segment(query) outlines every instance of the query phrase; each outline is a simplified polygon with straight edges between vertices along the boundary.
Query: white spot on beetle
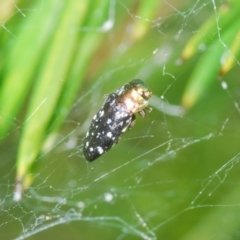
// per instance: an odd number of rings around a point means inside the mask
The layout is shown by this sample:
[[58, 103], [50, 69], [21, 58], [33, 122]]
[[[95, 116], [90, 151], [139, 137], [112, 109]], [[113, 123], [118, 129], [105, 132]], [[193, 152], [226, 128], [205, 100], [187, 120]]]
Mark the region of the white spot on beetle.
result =
[[105, 135], [107, 135], [107, 137], [111, 138], [112, 137], [112, 133], [110, 132], [109, 132]]
[[111, 123], [112, 121], [109, 117], [107, 120], [107, 124]]
[[126, 127], [121, 131], [124, 132], [127, 130], [127, 127]]
[[115, 100], [114, 100], [110, 102], [110, 106], [115, 105], [113, 104], [117, 101]]
[[101, 147], [97, 147], [98, 153], [101, 154], [104, 152], [103, 148]]
[[93, 148], [91, 146], [89, 150], [90, 150], [91, 153], [93, 150]]
[[104, 114], [104, 110], [100, 110], [102, 111], [99, 111], [99, 117], [101, 118]]

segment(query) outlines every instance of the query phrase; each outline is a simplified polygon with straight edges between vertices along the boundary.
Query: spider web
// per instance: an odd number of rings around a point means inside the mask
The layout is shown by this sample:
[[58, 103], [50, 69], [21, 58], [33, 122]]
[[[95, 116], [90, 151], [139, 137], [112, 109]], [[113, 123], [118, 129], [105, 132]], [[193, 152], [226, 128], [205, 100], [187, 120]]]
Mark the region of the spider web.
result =
[[[1, 195], [0, 202], [1, 210], [0, 233], [1, 239], [49, 239], [53, 237], [61, 239], [158, 239], [240, 239], [240, 225], [238, 219], [240, 210], [239, 177], [239, 112], [239, 87], [236, 76], [239, 69], [239, 65], [220, 81], [215, 81], [203, 98], [191, 111], [185, 113], [180, 104], [183, 88], [195, 59], [180, 65], [176, 64], [181, 52], [181, 48], [192, 33], [197, 31], [199, 24], [208, 16], [215, 14], [217, 30], [219, 21], [217, 9], [224, 1], [187, 1], [183, 3], [176, 1], [163, 1], [162, 12], [158, 18], [150, 19], [135, 14], [134, 10], [128, 7], [127, 2], [110, 0], [110, 13], [104, 24], [95, 30], [87, 27], [80, 29], [72, 25], [74, 31], [103, 31], [110, 44], [110, 48], [117, 57], [125, 57], [125, 62], [117, 62], [109, 68], [103, 69], [101, 74], [94, 76], [95, 81], [84, 86], [73, 106], [70, 114], [64, 123], [57, 142], [47, 153], [38, 157], [39, 166], [32, 185], [24, 194], [22, 201], [14, 202], [13, 195], [15, 172], [15, 160], [19, 138], [15, 131], [9, 132], [7, 140], [1, 143]], [[149, 104], [154, 110], [143, 119], [138, 116], [134, 127], [123, 135], [119, 143], [108, 152], [92, 163], [87, 163], [82, 154], [82, 142], [92, 118], [103, 102], [105, 94], [114, 90], [131, 80], [130, 77], [143, 79], [154, 94]], [[146, 49], [136, 53], [136, 57], [128, 58], [127, 49], [134, 48], [126, 37], [121, 38], [121, 42], [115, 45], [119, 33], [115, 31], [119, 12], [123, 12], [132, 21], [150, 22], [152, 34], [146, 37]], [[20, 14], [24, 19], [31, 11], [44, 12], [44, 7], [39, 9], [29, 8], [20, 8], [16, 2], [13, 14], [0, 25], [17, 42], [18, 37], [14, 30], [8, 28], [8, 22]], [[24, 124], [19, 120], [14, 121], [14, 129], [20, 132]], [[218, 39], [226, 47], [218, 30]], [[130, 31], [131, 25], [125, 24], [126, 32]]]

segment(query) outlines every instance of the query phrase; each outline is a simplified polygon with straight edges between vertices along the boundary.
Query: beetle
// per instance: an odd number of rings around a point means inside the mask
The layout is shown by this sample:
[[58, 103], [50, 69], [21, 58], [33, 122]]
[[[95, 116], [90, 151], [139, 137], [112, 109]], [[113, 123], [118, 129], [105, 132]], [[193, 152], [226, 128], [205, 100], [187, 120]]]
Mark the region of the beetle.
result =
[[96, 159], [109, 150], [115, 144], [119, 141], [121, 134], [133, 127], [135, 120], [135, 113], [139, 113], [141, 117], [145, 117], [145, 109], [150, 112], [152, 110], [148, 106], [148, 101], [152, 94], [147, 85], [143, 81], [139, 79], [135, 79], [126, 84], [112, 93], [107, 95], [104, 103], [100, 110], [95, 114], [91, 123], [89, 129], [83, 142], [83, 155], [88, 161], [92, 161]]

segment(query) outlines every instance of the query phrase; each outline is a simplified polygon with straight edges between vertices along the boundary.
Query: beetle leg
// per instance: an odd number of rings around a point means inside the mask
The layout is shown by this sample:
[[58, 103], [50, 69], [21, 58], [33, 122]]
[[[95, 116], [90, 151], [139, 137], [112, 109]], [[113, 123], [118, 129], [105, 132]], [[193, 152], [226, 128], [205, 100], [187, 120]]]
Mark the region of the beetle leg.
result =
[[144, 110], [142, 110], [138, 112], [142, 118], [145, 118], [146, 115]]

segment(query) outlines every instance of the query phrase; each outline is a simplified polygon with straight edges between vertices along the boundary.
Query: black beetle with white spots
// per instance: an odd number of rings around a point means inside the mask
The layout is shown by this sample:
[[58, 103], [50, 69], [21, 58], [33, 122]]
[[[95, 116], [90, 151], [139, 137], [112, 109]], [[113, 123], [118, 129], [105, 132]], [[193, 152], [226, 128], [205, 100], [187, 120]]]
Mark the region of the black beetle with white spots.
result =
[[111, 94], [107, 95], [106, 100], [101, 109], [97, 112], [92, 121], [83, 143], [83, 154], [85, 158], [89, 161], [93, 161], [106, 152], [115, 144], [119, 141], [121, 134], [132, 127], [135, 122], [135, 113], [139, 113], [143, 117], [145, 117], [145, 109], [147, 109], [150, 113], [151, 109], [147, 107], [148, 105], [148, 100], [152, 94], [146, 84], [141, 80], [136, 79], [126, 84]]

